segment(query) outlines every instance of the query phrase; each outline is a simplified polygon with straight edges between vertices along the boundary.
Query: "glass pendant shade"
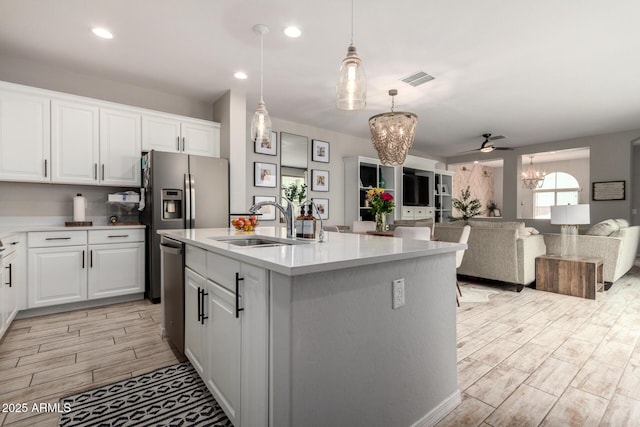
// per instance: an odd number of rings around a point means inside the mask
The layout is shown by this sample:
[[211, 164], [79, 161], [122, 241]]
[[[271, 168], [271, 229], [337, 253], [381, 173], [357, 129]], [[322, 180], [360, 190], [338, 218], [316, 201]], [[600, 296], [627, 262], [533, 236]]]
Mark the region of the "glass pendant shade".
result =
[[265, 146], [270, 145], [272, 125], [270, 117], [264, 102], [261, 97], [258, 106], [253, 116], [251, 124], [251, 137], [252, 141]]
[[366, 74], [361, 60], [358, 56], [354, 45], [350, 44], [348, 48], [347, 55], [344, 59], [341, 64], [338, 82], [336, 87], [337, 107], [343, 110], [355, 110], [364, 108], [366, 105]]
[[[373, 145], [382, 164], [392, 166], [402, 165], [414, 141], [417, 122], [417, 117], [414, 113], [393, 111], [393, 100], [391, 112], [379, 114], [374, 116], [369, 119], [369, 126]], [[398, 91], [392, 90], [388, 93], [393, 97]]]

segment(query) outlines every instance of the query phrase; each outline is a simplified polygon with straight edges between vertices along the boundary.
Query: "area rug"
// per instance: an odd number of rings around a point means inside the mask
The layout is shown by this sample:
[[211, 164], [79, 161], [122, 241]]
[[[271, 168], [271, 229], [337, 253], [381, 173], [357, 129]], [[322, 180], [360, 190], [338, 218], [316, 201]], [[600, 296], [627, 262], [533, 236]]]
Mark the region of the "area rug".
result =
[[491, 295], [498, 294], [499, 292], [493, 290], [476, 288], [477, 287], [461, 286], [462, 296], [459, 296], [459, 301], [469, 303], [488, 302]]
[[188, 361], [113, 384], [61, 399], [61, 408], [70, 407], [70, 411], [61, 414], [60, 426], [209, 426], [232, 427], [231, 423]]

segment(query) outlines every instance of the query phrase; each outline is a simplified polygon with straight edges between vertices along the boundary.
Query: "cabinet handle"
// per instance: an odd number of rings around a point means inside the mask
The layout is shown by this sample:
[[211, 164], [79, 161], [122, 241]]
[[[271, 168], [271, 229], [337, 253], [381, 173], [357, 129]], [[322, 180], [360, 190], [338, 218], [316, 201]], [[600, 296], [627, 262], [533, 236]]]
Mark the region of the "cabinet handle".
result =
[[182, 150], [184, 153], [185, 149], [185, 137], [182, 137]]
[[204, 292], [206, 291], [203, 288], [201, 295], [202, 301], [201, 303], [202, 307], [201, 324], [205, 325], [204, 324], [204, 320], [208, 319], [208, 315], [207, 317], [204, 313], [205, 307], [205, 297], [208, 296], [208, 292]]
[[12, 287], [12, 264], [9, 264], [8, 267], [4, 267], [9, 270], [9, 282], [5, 284], [9, 285], [9, 287]]
[[48, 237], [44, 239], [48, 241], [53, 240], [69, 240], [72, 238], [70, 237]]
[[16, 245], [20, 242], [16, 241], [14, 242], [9, 243], [12, 245]]
[[93, 250], [90, 250], [90, 268], [94, 267], [93, 266]]
[[235, 281], [235, 317], [239, 319], [239, 315], [240, 311], [244, 311], [244, 307], [242, 308], [239, 307], [239, 282], [244, 280], [244, 278], [240, 278], [238, 272], [236, 272], [235, 275], [236, 280]]
[[85, 250], [83, 250], [82, 253], [82, 269], [86, 268], [85, 267]]
[[198, 314], [197, 321], [200, 322], [201, 320], [202, 313], [201, 312], [201, 301], [202, 303], [201, 296], [201, 289], [202, 288], [198, 287], [198, 294], [197, 298], [198, 306]]
[[127, 234], [123, 235], [110, 235], [106, 236], [109, 238], [126, 238], [130, 236]]
[[94, 163], [94, 180], [98, 180], [98, 164], [96, 163]]
[[101, 172], [102, 178], [101, 178], [104, 182], [105, 176], [105, 166], [103, 163], [101, 166]]
[[177, 150], [180, 151], [181, 151], [180, 148], [180, 138], [178, 135], [176, 138], [177, 146]]
[[48, 175], [48, 170], [47, 172], [48, 166], [47, 168], [48, 162], [48, 161], [46, 158], [44, 161], [44, 177], [47, 177]]

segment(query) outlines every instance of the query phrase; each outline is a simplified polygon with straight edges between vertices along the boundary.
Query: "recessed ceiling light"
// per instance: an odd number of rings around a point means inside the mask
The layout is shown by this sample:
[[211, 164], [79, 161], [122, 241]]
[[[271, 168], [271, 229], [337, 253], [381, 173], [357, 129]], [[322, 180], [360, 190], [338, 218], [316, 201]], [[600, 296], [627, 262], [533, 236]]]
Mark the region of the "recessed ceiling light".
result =
[[476, 164], [479, 164], [479, 161], [475, 161], [472, 163]]
[[243, 80], [248, 78], [247, 74], [241, 71], [237, 71], [239, 72], [234, 73], [234, 77], [238, 79]]
[[295, 26], [289, 26], [284, 29], [284, 34], [289, 37], [292, 38], [297, 38], [301, 36], [302, 32], [302, 31], [299, 27]]
[[106, 39], [111, 39], [114, 37], [112, 33], [108, 30], [103, 28], [96, 27], [92, 29], [92, 32], [97, 36]]

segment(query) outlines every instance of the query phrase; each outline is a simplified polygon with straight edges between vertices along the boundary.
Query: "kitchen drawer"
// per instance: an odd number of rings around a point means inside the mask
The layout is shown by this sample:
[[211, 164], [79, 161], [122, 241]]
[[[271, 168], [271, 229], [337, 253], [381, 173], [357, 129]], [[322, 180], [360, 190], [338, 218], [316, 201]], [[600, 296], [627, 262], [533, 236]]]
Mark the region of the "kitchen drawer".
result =
[[186, 245], [185, 254], [185, 265], [190, 268], [195, 272], [202, 276], [206, 276], [207, 272], [206, 270], [207, 254], [206, 250], [195, 247], [191, 245]]
[[415, 211], [414, 207], [403, 206], [402, 209], [401, 219], [404, 220], [412, 220], [414, 219]]
[[207, 252], [207, 278], [216, 283], [234, 292], [235, 292], [235, 281], [236, 273], [240, 273], [240, 262], [224, 256], [209, 252]]
[[41, 247], [55, 247], [62, 246], [87, 245], [87, 231], [79, 231], [63, 231], [41, 232], [28, 232], [28, 248]]
[[89, 244], [125, 243], [132, 242], [143, 242], [145, 239], [145, 230], [137, 228], [135, 229], [118, 228], [114, 227], [114, 229], [100, 230], [92, 230], [88, 231]]

